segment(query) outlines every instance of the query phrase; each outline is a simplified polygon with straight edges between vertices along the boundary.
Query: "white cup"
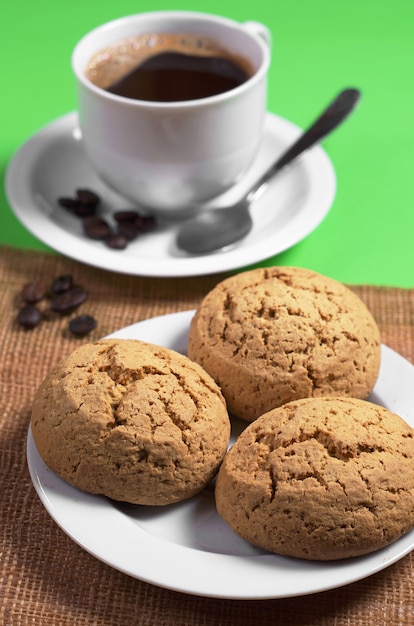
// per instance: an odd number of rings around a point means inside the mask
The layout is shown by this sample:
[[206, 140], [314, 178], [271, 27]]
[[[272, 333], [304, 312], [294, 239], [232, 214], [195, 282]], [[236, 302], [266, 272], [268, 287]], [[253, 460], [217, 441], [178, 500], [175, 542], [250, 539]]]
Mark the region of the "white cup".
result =
[[[266, 92], [267, 74], [270, 61], [270, 34], [265, 26], [256, 22], [238, 23], [226, 18], [201, 13], [174, 11], [159, 11], [128, 16], [103, 25], [90, 32], [77, 44], [72, 57], [72, 64], [77, 83], [79, 119], [85, 151], [98, 174], [111, 187], [135, 203], [153, 212], [173, 215], [197, 209], [204, 202], [228, 189], [247, 169], [256, 155], [260, 143], [266, 111]], [[85, 75], [85, 70], [92, 56], [100, 50], [118, 41], [144, 33], [193, 33], [213, 39], [236, 57], [240, 56], [248, 61], [253, 70], [252, 76], [240, 85], [224, 93], [194, 100], [167, 102], [137, 100], [116, 95], [94, 85]]]

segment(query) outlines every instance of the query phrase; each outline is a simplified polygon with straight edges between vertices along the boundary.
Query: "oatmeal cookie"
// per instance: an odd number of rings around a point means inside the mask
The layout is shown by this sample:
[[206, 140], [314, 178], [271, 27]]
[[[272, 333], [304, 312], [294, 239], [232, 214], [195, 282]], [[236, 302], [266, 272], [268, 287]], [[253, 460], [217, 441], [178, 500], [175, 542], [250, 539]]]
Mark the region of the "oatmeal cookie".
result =
[[278, 554], [307, 559], [334, 560], [366, 554], [389, 544], [414, 527], [414, 431], [403, 419], [384, 408], [363, 400], [347, 398], [309, 398], [292, 402], [269, 412], [247, 426], [227, 455], [217, 477], [215, 493], [218, 512], [237, 534], [259, 547]]
[[108, 339], [82, 346], [60, 362], [42, 383], [34, 400], [31, 423], [33, 435], [38, 451], [45, 462], [57, 475], [81, 490], [136, 504], [163, 505], [188, 498], [203, 489], [215, 475], [227, 449], [230, 433], [230, 423], [224, 400], [218, 386], [201, 367], [175, 351], [136, 340]]
[[211, 290], [200, 304], [191, 324], [188, 345], [188, 355], [211, 375], [221, 388], [230, 412], [247, 421], [252, 421], [260, 415], [289, 401], [306, 397], [331, 396], [346, 396], [366, 399], [374, 386], [379, 372], [381, 350], [379, 329], [373, 317], [361, 299], [341, 283], [307, 269], [288, 267], [271, 267], [244, 272], [224, 280]]

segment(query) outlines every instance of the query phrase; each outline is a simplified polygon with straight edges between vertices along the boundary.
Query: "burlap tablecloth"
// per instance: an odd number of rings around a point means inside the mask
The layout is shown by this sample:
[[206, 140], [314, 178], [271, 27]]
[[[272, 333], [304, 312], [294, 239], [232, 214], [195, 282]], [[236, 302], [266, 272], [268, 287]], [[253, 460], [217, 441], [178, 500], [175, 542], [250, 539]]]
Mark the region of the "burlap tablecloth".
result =
[[[32, 331], [23, 331], [16, 323], [18, 297], [25, 282], [37, 279], [49, 284], [58, 275], [69, 273], [89, 292], [89, 300], [82, 305], [80, 312], [91, 313], [99, 322], [87, 341], [97, 339], [121, 327], [153, 316], [196, 307], [205, 293], [225, 276], [219, 275], [199, 278], [155, 279], [120, 275], [89, 267], [59, 256], [0, 247], [0, 533], [0, 624], [7, 626], [29, 625], [164, 626], [255, 625], [362, 625], [387, 624], [412, 626], [414, 622], [414, 557], [409, 555], [380, 573], [342, 588], [304, 597], [261, 601], [240, 601], [203, 598], [161, 589], [122, 574], [94, 558], [70, 540], [48, 515], [34, 491], [27, 468], [25, 450], [32, 400], [38, 385], [51, 367], [84, 340], [71, 337], [67, 330], [67, 317], [44, 322]], [[360, 286], [353, 288], [372, 311], [381, 329], [383, 342], [414, 363], [414, 290]]]

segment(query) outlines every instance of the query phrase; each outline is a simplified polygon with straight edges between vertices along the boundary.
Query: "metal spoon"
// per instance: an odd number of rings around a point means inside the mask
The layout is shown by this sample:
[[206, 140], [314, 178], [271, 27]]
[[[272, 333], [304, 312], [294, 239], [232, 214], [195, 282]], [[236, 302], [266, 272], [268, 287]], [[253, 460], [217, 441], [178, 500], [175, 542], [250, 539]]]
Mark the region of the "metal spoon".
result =
[[261, 177], [248, 192], [243, 199], [231, 206], [203, 211], [193, 218], [185, 222], [178, 232], [176, 242], [180, 249], [192, 254], [205, 254], [230, 245], [246, 236], [250, 231], [253, 224], [249, 209], [251, 204], [265, 190], [270, 179], [285, 166], [332, 131], [345, 119], [355, 106], [361, 95], [359, 89], [349, 88], [342, 91], [310, 127], [300, 137]]

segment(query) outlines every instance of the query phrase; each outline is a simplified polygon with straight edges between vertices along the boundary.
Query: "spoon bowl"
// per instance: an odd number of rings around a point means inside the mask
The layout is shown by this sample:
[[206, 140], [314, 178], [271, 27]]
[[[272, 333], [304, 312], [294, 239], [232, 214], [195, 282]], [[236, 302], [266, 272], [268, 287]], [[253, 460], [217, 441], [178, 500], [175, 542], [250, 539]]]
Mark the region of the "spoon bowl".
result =
[[229, 206], [201, 211], [194, 217], [185, 222], [180, 228], [177, 234], [176, 243], [181, 250], [193, 255], [207, 254], [230, 246], [247, 236], [253, 225], [250, 209], [252, 204], [266, 189], [270, 180], [282, 169], [340, 125], [354, 108], [360, 98], [360, 91], [351, 87], [344, 90], [337, 96], [308, 129], [300, 136], [298, 140], [275, 161], [243, 197], [233, 205]]

